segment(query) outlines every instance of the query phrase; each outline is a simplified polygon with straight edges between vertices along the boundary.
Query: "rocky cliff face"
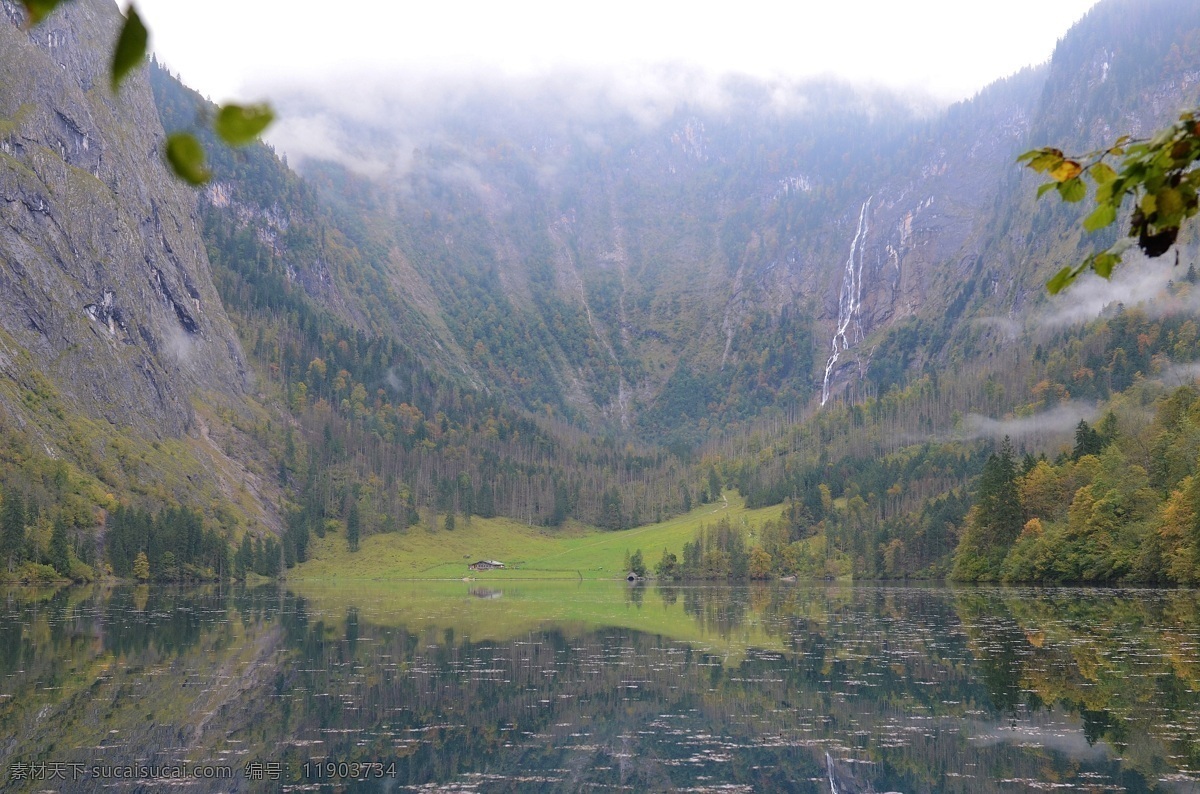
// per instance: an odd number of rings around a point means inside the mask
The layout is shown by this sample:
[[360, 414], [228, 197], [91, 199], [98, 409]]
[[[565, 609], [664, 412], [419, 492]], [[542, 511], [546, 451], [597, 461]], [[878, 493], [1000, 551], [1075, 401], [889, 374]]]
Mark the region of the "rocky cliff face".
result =
[[[248, 374], [240, 348], [213, 285], [196, 220], [196, 196], [170, 177], [160, 158], [163, 134], [143, 69], [133, 75], [114, 97], [107, 82], [108, 53], [118, 28], [119, 10], [108, 0], [82, 0], [64, 5], [42, 24], [27, 31], [17, 4], [0, 1], [0, 201], [0, 372], [10, 380], [25, 378], [20, 361], [41, 371], [69, 409], [149, 437], [179, 437], [193, 425], [192, 399], [201, 389], [236, 399], [248, 386]], [[4, 411], [20, 426], [32, 419], [30, 402], [2, 397]], [[66, 439], [46, 437], [46, 444], [66, 443]]]

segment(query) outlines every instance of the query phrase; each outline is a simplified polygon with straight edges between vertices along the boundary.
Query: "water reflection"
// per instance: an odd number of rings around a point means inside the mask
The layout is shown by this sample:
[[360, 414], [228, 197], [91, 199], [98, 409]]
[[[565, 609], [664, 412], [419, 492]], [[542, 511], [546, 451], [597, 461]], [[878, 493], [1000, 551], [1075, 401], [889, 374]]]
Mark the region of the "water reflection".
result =
[[451, 789], [461, 791], [562, 790], [823, 791], [998, 791], [1054, 787], [1112, 791], [1200, 791], [1200, 607], [1195, 593], [1174, 591], [1000, 590], [851, 586], [669, 587], [599, 583], [512, 583], [495, 590], [460, 583], [253, 590], [126, 588], [4, 592], [0, 620], [0, 784], [7, 790], [152, 790], [180, 785], [167, 774], [188, 774], [188, 791]]

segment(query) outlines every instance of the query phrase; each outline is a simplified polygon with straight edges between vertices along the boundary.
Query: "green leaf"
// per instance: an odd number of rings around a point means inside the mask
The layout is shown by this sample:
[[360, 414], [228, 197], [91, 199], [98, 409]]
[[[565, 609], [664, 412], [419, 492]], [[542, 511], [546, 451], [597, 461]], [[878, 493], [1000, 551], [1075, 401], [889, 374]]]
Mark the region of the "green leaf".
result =
[[214, 130], [228, 145], [239, 146], [250, 143], [256, 139], [274, 119], [274, 113], [268, 105], [260, 104], [245, 106], [231, 104], [220, 107], [214, 122]]
[[1159, 191], [1156, 195], [1156, 205], [1159, 225], [1172, 225], [1182, 215], [1184, 208], [1183, 198], [1179, 190], [1168, 187]]
[[1037, 198], [1039, 199], [1048, 192], [1058, 187], [1058, 183], [1053, 182], [1049, 182], [1039, 186], [1037, 193]]
[[205, 164], [205, 153], [203, 147], [192, 134], [176, 132], [168, 136], [165, 152], [166, 159], [173, 172], [181, 179], [193, 185], [201, 185], [208, 181], [211, 175]]
[[21, 0], [22, 3], [29, 17], [30, 24], [37, 24], [59, 5], [61, 0]]
[[127, 9], [125, 21], [114, 49], [111, 70], [111, 91], [116, 92], [120, 83], [130, 71], [144, 60], [148, 43], [148, 33], [132, 4]]
[[1096, 188], [1095, 198], [1098, 204], [1102, 204], [1106, 203], [1114, 205], [1114, 208], [1120, 206], [1122, 194], [1117, 191], [1123, 191], [1125, 185], [1120, 179], [1100, 184]]
[[1106, 279], [1110, 278], [1113, 269], [1120, 261], [1120, 257], [1110, 252], [1104, 252], [1091, 257], [1091, 267], [1097, 274]]
[[1057, 294], [1074, 281], [1076, 277], [1076, 273], [1069, 267], [1064, 267], [1053, 277], [1046, 283], [1046, 287], [1049, 293], [1053, 295]]
[[1092, 232], [1110, 225], [1115, 222], [1117, 215], [1117, 208], [1110, 204], [1100, 204], [1093, 212], [1084, 219], [1083, 224], [1085, 230]]
[[1100, 185], [1106, 184], [1116, 179], [1117, 175], [1116, 171], [1110, 166], [1102, 162], [1096, 162], [1088, 169], [1088, 173], [1095, 182]]
[[1087, 193], [1086, 185], [1077, 177], [1062, 182], [1057, 185], [1060, 195], [1064, 201], [1072, 203], [1078, 202], [1085, 198]]
[[1064, 161], [1062, 153], [1056, 150], [1043, 150], [1026, 165], [1037, 172], [1042, 173], [1050, 171], [1060, 166]]

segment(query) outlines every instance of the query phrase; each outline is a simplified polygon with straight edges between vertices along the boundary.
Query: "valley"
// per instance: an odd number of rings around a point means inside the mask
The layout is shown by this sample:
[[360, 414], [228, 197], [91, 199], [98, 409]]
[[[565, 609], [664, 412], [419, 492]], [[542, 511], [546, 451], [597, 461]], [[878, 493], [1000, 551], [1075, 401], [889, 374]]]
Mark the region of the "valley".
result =
[[[296, 4], [0, 0], [0, 751], [3, 791], [720, 791], [1198, 791], [1200, 780], [1200, 225], [1200, 124], [1200, 6], [1193, 0], [1101, 0], [1061, 29], [1063, 3], [1023, 5], [889, 3], [744, 6], [709, 20], [703, 9], [635, 8], [477, 3], [417, 6], [380, 3], [311, 10]], [[257, 61], [276, 119], [260, 141], [254, 123], [216, 103], [173, 69], [172, 14], [214, 70]], [[824, 52], [815, 72], [714, 71], [698, 61], [634, 62], [637, 39], [688, 40], [716, 23], [710, 58], [787, 39], [784, 65]], [[1041, 36], [1050, 57], [948, 101], [943, 73], [897, 83], [930, 50], [964, 74], [998, 41], [1014, 51]], [[548, 32], [525, 56], [600, 40], [622, 67], [466, 68], [474, 53], [500, 43], [511, 59], [528, 33]], [[393, 69], [315, 72], [335, 50], [345, 63], [438, 47]], [[847, 58], [874, 66], [881, 83], [846, 80]], [[1122, 264], [1092, 254], [1127, 243]], [[140, 53], [142, 14], [157, 42]]]
[[[15, 580], [192, 579], [452, 576], [462, 557], [521, 559], [527, 572], [623, 575], [624, 553], [642, 549], [648, 569], [696, 540], [689, 576], [1192, 583], [1200, 579], [1200, 536], [1194, 531], [1198, 344], [1194, 231], [1161, 261], [1140, 260], [1051, 297], [1044, 282], [1097, 243], [1079, 231], [1083, 208], [1035, 200], [1036, 182], [1014, 162], [1021, 151], [1050, 142], [1086, 150], [1123, 131], [1146, 135], [1197, 102], [1200, 15], [1182, 0], [1103, 1], [1063, 37], [1051, 62], [998, 81], [949, 108], [823, 79], [785, 83], [726, 76], [701, 93], [665, 99], [587, 81], [442, 85], [385, 96], [378, 112], [331, 106], [298, 88], [278, 95], [283, 139], [305, 125], [342, 131], [319, 150], [296, 143], [285, 159], [265, 143], [229, 150], [196, 123], [214, 107], [154, 61], [113, 98], [92, 86], [105, 67], [98, 31], [116, 26], [115, 8], [84, 0], [26, 32], [18, 4], [5, 0], [3, 69], [15, 79], [0, 91], [0, 194], [5, 197], [0, 259], [0, 489], [6, 575]], [[175, 183], [152, 152], [167, 131], [195, 128], [210, 155], [211, 182], [196, 192]], [[665, 68], [655, 80], [686, 86], [691, 76]], [[718, 527], [723, 504], [749, 523]]]

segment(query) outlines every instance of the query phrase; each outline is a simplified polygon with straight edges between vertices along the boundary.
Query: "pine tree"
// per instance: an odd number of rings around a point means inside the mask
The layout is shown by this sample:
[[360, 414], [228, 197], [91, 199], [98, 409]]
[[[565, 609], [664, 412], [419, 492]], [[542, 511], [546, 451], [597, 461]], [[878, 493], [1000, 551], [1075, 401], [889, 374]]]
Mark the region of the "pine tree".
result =
[[67, 535], [67, 526], [65, 518], [60, 514], [54, 523], [48, 551], [49, 563], [58, 573], [64, 576], [70, 576], [71, 570], [69, 546]]
[[599, 524], [602, 528], [614, 530], [623, 528], [622, 504], [619, 492], [614, 488], [606, 491], [602, 499], [600, 520]]
[[17, 493], [7, 493], [0, 511], [0, 552], [3, 556], [8, 571], [12, 571], [23, 562], [25, 547], [25, 532], [26, 512], [23, 498]]
[[570, 509], [569, 493], [566, 484], [560, 480], [556, 480], [554, 488], [554, 508], [549, 523], [552, 526], [561, 526], [569, 515]]
[[656, 565], [655, 570], [656, 575], [659, 579], [666, 580], [672, 580], [679, 577], [679, 567], [676, 555], [664, 548], [660, 562]]
[[347, 540], [349, 551], [355, 552], [359, 551], [360, 535], [361, 529], [358, 508], [356, 504], [352, 504], [349, 510], [346, 521], [347, 536]]
[[281, 544], [273, 538], [268, 538], [264, 544], [264, 552], [263, 575], [268, 577], [275, 578], [281, 574], [283, 561]]
[[1009, 549], [1020, 533], [1023, 526], [1023, 514], [1017, 487], [1017, 474], [1011, 441], [1005, 436], [998, 453], [990, 455], [980, 477], [975, 505], [970, 515], [955, 558], [954, 578], [969, 580], [993, 580], [999, 578], [1001, 566]]
[[1102, 452], [1105, 445], [1103, 437], [1084, 420], [1080, 420], [1075, 431], [1075, 444], [1072, 454], [1072, 459], [1077, 460], [1088, 455], [1098, 455]]
[[243, 538], [238, 551], [235, 557], [235, 575], [240, 578], [244, 578], [253, 565], [253, 555], [252, 542], [249, 533], [243, 535]]

